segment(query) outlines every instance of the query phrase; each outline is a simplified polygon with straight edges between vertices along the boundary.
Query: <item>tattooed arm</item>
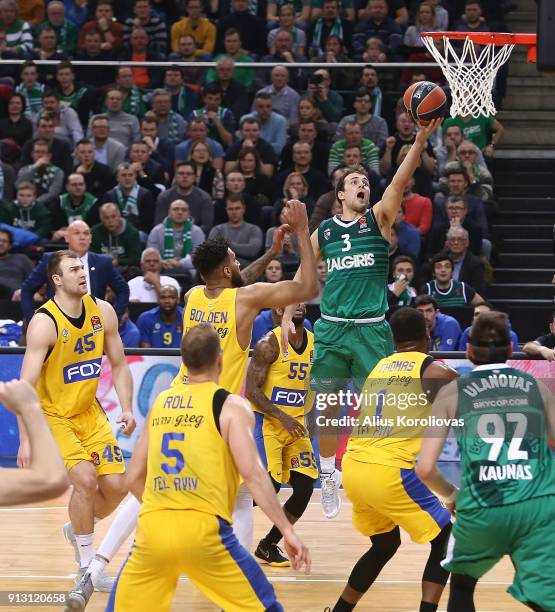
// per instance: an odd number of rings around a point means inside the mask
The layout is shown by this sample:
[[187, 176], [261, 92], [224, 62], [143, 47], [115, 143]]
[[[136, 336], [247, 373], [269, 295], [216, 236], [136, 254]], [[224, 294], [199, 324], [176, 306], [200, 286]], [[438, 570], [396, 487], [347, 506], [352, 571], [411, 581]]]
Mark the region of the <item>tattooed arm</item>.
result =
[[274, 231], [272, 245], [270, 249], [259, 258], [253, 262], [240, 273], [242, 277], [245, 285], [249, 285], [257, 281], [262, 275], [265, 269], [270, 262], [282, 253], [284, 240], [286, 232], [286, 226], [280, 226]]

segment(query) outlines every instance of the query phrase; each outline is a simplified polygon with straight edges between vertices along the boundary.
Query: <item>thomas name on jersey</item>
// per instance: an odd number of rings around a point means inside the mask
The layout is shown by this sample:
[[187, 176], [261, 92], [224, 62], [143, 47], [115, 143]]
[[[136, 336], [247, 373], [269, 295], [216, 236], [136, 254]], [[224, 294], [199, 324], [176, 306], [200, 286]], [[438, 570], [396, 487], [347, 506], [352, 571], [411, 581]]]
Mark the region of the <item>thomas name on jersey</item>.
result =
[[362, 254], [349, 255], [337, 257], [333, 257], [326, 259], [327, 269], [327, 273], [337, 270], [343, 270], [357, 268], [372, 267], [375, 263], [375, 258], [373, 253], [360, 253]]

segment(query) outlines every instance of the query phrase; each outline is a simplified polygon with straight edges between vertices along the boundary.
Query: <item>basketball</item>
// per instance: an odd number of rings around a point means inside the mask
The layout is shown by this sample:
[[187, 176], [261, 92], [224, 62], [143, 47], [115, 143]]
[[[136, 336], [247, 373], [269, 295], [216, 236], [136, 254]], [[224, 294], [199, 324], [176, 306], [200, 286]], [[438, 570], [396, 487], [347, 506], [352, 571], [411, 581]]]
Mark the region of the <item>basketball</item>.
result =
[[442, 88], [434, 83], [427, 81], [420, 81], [409, 86], [405, 92], [403, 98], [404, 106], [411, 115], [415, 122], [425, 125], [431, 120], [445, 115], [447, 108], [447, 98]]

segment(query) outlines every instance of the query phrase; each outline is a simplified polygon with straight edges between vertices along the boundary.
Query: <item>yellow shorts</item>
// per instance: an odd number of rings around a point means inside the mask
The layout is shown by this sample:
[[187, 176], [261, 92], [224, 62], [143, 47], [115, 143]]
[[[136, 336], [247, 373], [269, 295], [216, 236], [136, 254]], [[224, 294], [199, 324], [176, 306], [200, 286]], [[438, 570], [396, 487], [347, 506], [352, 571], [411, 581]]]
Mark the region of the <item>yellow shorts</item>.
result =
[[[311, 441], [307, 436], [294, 441], [288, 432], [274, 418], [255, 412], [256, 423], [255, 430], [255, 440], [263, 463], [274, 480], [279, 483], [288, 483], [290, 479], [290, 472], [294, 471], [302, 473], [314, 479], [318, 478], [318, 471]], [[302, 418], [298, 420], [304, 424]]]
[[68, 471], [81, 461], [91, 461], [95, 466], [97, 475], [120, 474], [125, 473], [125, 466], [121, 449], [118, 445], [107, 417], [96, 400], [95, 403], [84, 412], [70, 418], [53, 415], [45, 414], [49, 426]]
[[169, 611], [179, 576], [185, 574], [198, 589], [219, 608], [228, 612], [283, 611], [282, 606], [277, 602], [274, 590], [255, 559], [239, 543], [229, 523], [216, 516], [192, 510], [160, 510], [146, 513], [139, 517], [134, 546], [120, 572], [109, 599], [105, 612], [162, 612]]
[[450, 513], [439, 500], [424, 484], [417, 476], [415, 470], [361, 462], [354, 459], [347, 452], [342, 460], [343, 478], [343, 486], [349, 499], [353, 503], [352, 518], [355, 528], [366, 536], [370, 536], [390, 531], [398, 525], [406, 531], [417, 544], [432, 541], [451, 520]]

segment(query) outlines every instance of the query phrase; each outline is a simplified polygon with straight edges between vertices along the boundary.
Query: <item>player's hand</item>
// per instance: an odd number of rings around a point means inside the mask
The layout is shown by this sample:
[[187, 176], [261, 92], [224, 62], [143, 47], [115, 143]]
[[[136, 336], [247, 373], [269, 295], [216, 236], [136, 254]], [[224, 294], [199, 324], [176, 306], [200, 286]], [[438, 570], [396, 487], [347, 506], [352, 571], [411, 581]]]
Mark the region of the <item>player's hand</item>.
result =
[[486, 157], [493, 157], [494, 151], [494, 147], [490, 144], [488, 144], [482, 151], [483, 155]]
[[456, 502], [448, 502], [450, 503], [445, 503], [445, 506], [452, 516], [455, 516], [456, 514]]
[[287, 309], [282, 316], [281, 329], [281, 344], [283, 348], [283, 352], [284, 356], [288, 356], [289, 340], [289, 333], [295, 333], [295, 327], [292, 321], [292, 313], [287, 312]]
[[117, 424], [121, 423], [121, 433], [124, 435], [131, 435], [136, 427], [136, 422], [135, 418], [133, 414], [129, 412], [123, 412], [116, 420]]
[[17, 415], [29, 412], [30, 410], [40, 408], [38, 397], [34, 388], [27, 382], [23, 380], [10, 380], [12, 381], [0, 383], [0, 401], [12, 412]]
[[283, 251], [283, 246], [286, 236], [290, 233], [291, 229], [288, 225], [284, 224], [275, 229], [273, 235], [272, 240], [272, 244], [270, 248], [270, 253], [275, 256], [280, 255]]
[[309, 574], [311, 566], [311, 559], [309, 550], [292, 529], [283, 534], [284, 540], [284, 547], [292, 565], [293, 569], [300, 571], [304, 568], [305, 574]]
[[555, 361], [555, 350], [547, 348], [548, 347], [541, 347], [540, 352], [543, 358], [549, 361]]
[[305, 427], [296, 419], [289, 415], [284, 412], [279, 418], [280, 422], [294, 440], [296, 440], [305, 437], [307, 434]]
[[302, 233], [308, 230], [308, 219], [306, 205], [297, 199], [288, 200], [283, 211], [283, 214], [286, 224], [290, 226], [293, 231], [297, 233]]
[[438, 118], [431, 120], [429, 124], [425, 126], [419, 125], [419, 130], [416, 136], [416, 142], [422, 145], [426, 144], [429, 138], [438, 127], [442, 124], [443, 118]]

